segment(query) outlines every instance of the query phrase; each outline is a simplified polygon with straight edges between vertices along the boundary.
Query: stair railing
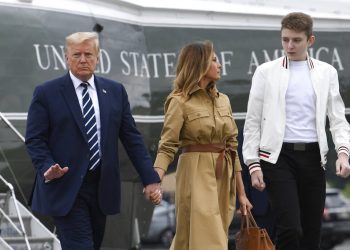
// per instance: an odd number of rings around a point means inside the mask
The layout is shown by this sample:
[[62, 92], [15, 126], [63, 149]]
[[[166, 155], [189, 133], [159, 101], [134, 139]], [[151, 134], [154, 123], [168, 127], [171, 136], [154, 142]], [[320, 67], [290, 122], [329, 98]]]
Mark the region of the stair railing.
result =
[[25, 138], [22, 135], [13, 125], [0, 111], [0, 117], [5, 123], [7, 125], [11, 128], [11, 130], [15, 132], [17, 136], [21, 139], [22, 142], [25, 142]]
[[[1, 209], [1, 211], [0, 211], [3, 215], [9, 222], [19, 234], [23, 236], [28, 250], [32, 250], [31, 249], [28, 238], [21, 215], [19, 210], [15, 193], [14, 188], [12, 184], [8, 182], [0, 175], [0, 180], [9, 188], [14, 204], [19, 220], [21, 229], [18, 228], [7, 214]], [[21, 134], [4, 115], [0, 112], [0, 117], [16, 134], [21, 140], [22, 142], [26, 142], [24, 138]]]
[[17, 202], [17, 201], [14, 189], [12, 184], [8, 182], [0, 175], [0, 180], [9, 188], [14, 204], [18, 217], [20, 224], [21, 229], [18, 228], [11, 219], [3, 210], [4, 209], [0, 209], [3, 215], [10, 223], [19, 234], [23, 236], [28, 250], [31, 250], [31, 248], [25, 228]]

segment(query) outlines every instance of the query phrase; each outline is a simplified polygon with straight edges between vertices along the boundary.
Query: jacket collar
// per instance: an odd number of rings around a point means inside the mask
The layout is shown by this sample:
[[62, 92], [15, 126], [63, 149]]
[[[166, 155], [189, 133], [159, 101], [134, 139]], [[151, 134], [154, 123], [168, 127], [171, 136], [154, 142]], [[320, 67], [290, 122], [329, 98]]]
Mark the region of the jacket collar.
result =
[[[286, 68], [284, 69], [289, 69], [290, 63], [290, 58], [289, 60], [288, 56], [284, 56], [282, 62], [282, 67]], [[306, 59], [310, 70], [314, 69], [315, 66], [312, 58], [307, 54], [307, 59]]]

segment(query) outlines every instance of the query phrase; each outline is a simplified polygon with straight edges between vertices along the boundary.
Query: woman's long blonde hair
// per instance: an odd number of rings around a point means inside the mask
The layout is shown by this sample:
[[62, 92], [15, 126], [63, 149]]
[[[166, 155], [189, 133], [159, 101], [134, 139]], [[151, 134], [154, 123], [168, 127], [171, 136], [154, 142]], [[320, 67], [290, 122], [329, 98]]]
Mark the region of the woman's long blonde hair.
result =
[[[181, 94], [185, 97], [189, 97], [190, 92], [200, 81], [207, 73], [211, 65], [213, 53], [214, 53], [213, 44], [212, 42], [207, 40], [208, 41], [202, 41], [196, 42], [189, 44], [181, 49], [178, 59], [176, 69], [176, 77], [173, 83], [173, 89], [172, 94]], [[215, 86], [215, 82], [208, 84], [207, 89], [210, 94]]]

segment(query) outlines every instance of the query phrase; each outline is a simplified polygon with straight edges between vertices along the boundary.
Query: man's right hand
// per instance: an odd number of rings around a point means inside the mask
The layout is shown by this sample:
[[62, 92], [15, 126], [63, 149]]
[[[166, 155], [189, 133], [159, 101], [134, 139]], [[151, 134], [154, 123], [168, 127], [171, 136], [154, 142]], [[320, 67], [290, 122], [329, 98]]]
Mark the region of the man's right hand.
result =
[[54, 164], [56, 165], [52, 165], [44, 174], [45, 181], [50, 181], [57, 178], [61, 178], [67, 171], [68, 173], [69, 168], [67, 166], [62, 168], [61, 168], [59, 164]]
[[263, 191], [265, 188], [265, 183], [263, 179], [263, 174], [261, 170], [255, 170], [251, 175], [251, 182], [253, 187], [260, 191]]

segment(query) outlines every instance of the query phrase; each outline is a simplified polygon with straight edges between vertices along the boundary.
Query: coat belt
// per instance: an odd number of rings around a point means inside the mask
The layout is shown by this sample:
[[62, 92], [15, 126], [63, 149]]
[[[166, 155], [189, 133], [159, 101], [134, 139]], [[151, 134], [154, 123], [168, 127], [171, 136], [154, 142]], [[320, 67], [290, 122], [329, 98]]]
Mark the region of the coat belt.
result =
[[231, 157], [232, 161], [233, 169], [234, 172], [234, 165], [236, 153], [231, 149], [227, 148], [225, 143], [219, 143], [215, 144], [199, 144], [189, 145], [182, 147], [182, 153], [191, 152], [206, 152], [219, 153], [219, 156], [216, 161], [215, 175], [218, 180], [222, 177], [223, 167], [223, 163], [225, 156], [225, 152], [230, 152]]

